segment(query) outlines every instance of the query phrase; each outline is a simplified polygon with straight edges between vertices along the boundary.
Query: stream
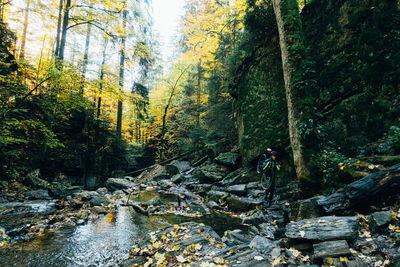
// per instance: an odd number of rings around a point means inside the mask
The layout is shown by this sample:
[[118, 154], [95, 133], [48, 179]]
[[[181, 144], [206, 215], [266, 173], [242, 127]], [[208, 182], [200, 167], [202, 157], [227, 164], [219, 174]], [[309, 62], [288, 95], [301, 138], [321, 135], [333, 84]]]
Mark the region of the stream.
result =
[[[189, 221], [193, 221], [210, 225], [220, 236], [227, 230], [246, 227], [241, 224], [241, 220], [222, 213], [216, 212], [195, 218], [172, 214], [155, 215], [147, 216], [135, 212], [131, 207], [119, 206], [116, 212], [106, 214], [83, 225], [55, 230], [46, 231], [29, 241], [17, 240], [10, 245], [0, 249], [0, 266], [106, 266], [117, 266], [121, 260], [127, 257], [131, 246], [138, 240], [150, 232], [172, 224], [177, 224]], [[158, 195], [163, 200], [173, 201], [171, 197], [160, 195], [156, 192], [147, 192], [139, 195], [136, 199], [145, 201]], [[48, 208], [52, 208], [55, 202], [47, 201]], [[38, 205], [43, 209], [45, 204]]]

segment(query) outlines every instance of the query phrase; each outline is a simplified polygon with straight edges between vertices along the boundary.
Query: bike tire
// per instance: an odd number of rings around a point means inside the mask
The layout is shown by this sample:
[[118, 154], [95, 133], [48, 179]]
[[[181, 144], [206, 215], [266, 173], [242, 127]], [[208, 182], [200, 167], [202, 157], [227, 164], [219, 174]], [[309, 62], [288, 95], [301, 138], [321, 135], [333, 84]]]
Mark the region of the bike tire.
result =
[[257, 165], [257, 173], [259, 174], [263, 172], [263, 164], [267, 159], [266, 155], [264, 154], [263, 154], [259, 157]]
[[266, 171], [262, 173], [261, 180], [261, 185], [264, 190], [266, 190], [270, 189], [271, 186], [273, 181], [273, 170], [266, 170]]

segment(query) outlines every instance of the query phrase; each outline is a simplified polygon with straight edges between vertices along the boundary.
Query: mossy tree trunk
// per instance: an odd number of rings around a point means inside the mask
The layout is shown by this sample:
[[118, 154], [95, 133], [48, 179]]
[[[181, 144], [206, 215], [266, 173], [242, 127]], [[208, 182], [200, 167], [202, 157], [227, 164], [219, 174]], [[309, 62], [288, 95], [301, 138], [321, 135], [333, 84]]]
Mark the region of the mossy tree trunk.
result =
[[283, 72], [286, 92], [286, 96], [288, 111], [288, 117], [290, 141], [293, 153], [294, 164], [296, 169], [297, 178], [301, 181], [307, 181], [310, 176], [310, 170], [308, 166], [308, 161], [310, 154], [307, 149], [303, 135], [305, 126], [312, 122], [313, 115], [312, 100], [305, 82], [304, 83], [305, 63], [305, 50], [304, 39], [298, 4], [296, 0], [272, 0], [275, 15], [279, 34], [282, 62]]

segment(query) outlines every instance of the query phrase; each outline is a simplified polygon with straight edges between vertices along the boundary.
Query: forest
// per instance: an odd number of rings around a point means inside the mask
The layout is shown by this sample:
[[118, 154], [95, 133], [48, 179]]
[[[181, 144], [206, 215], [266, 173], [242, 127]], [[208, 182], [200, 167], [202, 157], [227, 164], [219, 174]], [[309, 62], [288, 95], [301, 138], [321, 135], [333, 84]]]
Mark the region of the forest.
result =
[[171, 45], [167, 46], [155, 25], [154, 11], [161, 2], [154, 0], [0, 0], [0, 255], [5, 266], [193, 266], [295, 266], [313, 264], [317, 266], [400, 266], [400, 99], [400, 0], [175, 0], [183, 5]]

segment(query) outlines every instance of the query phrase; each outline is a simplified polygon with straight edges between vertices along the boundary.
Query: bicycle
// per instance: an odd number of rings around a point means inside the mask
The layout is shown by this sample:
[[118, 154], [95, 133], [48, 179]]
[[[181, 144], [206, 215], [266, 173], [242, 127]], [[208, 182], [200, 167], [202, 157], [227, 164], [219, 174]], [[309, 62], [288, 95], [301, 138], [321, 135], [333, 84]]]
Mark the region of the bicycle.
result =
[[280, 168], [279, 167], [279, 165], [275, 165], [275, 162], [267, 158], [266, 154], [262, 154], [259, 159], [257, 165], [257, 173], [262, 174], [261, 177], [261, 185], [264, 190], [266, 190], [270, 189], [271, 185], [272, 185], [275, 178], [275, 172], [274, 167]]

